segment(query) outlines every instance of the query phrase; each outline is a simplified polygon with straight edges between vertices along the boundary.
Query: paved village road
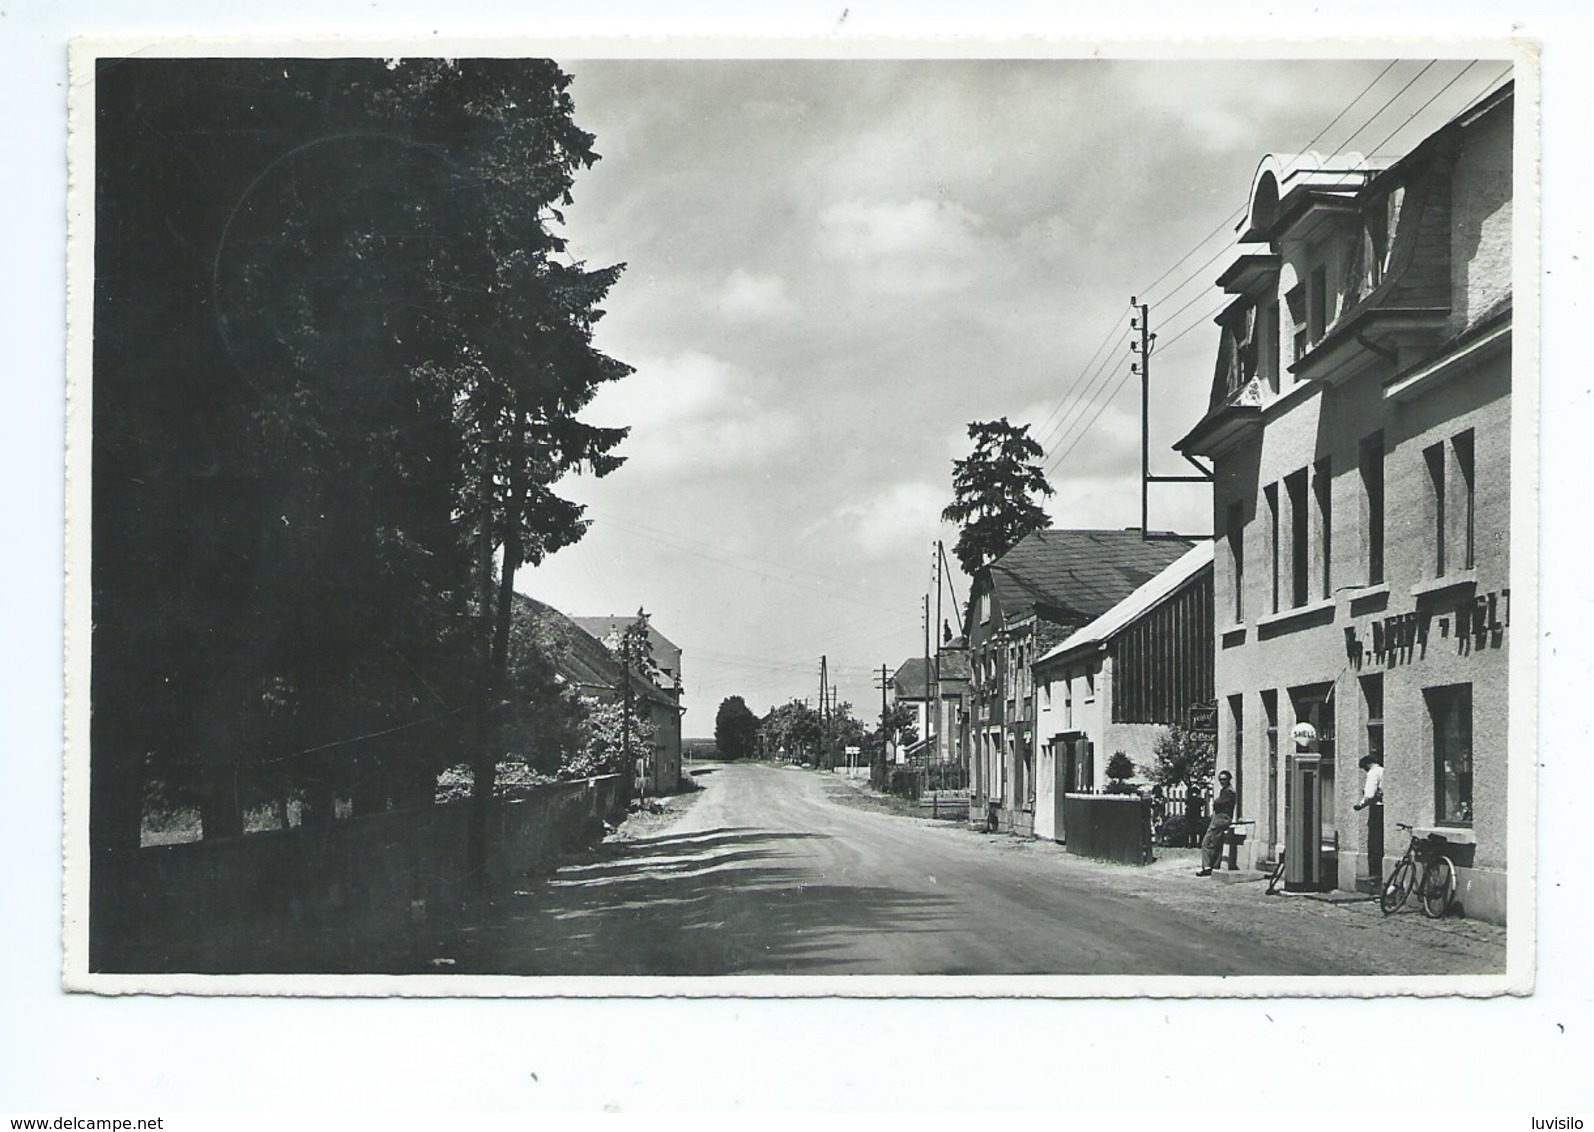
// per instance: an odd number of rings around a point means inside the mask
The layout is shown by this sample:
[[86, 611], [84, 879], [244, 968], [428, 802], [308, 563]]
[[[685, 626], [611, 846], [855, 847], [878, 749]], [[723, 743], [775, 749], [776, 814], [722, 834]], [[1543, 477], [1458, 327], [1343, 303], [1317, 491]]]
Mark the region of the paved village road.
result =
[[[699, 777], [705, 788], [677, 820], [641, 838], [609, 840], [594, 856], [530, 883], [491, 921], [449, 940], [447, 953], [460, 973], [531, 974], [1019, 974], [1276, 975], [1380, 973], [1353, 960], [1361, 951], [1315, 945], [1324, 930], [1349, 931], [1322, 918], [1329, 914], [1355, 926], [1346, 909], [1282, 910], [1284, 918], [1305, 916], [1300, 930], [1260, 930], [1243, 904], [1267, 920], [1280, 902], [1257, 900], [1259, 886], [1221, 886], [1167, 873], [1155, 882], [1176, 894], [1174, 904], [1158, 897], [1141, 870], [1075, 861], [1058, 851], [1021, 851], [1022, 842], [849, 806], [836, 794], [854, 789], [822, 773], [754, 764], [717, 766]], [[1450, 962], [1430, 970], [1487, 969], [1504, 958], [1502, 937], [1462, 939]], [[1445, 955], [1421, 943], [1393, 949], [1392, 972], [1419, 955]], [[1251, 891], [1232, 908], [1211, 907], [1219, 888]], [[1180, 909], [1181, 892], [1197, 893], [1204, 906]], [[1368, 941], [1374, 954], [1384, 955], [1396, 936]], [[1365, 928], [1386, 926], [1363, 915]], [[1299, 937], [1307, 946], [1280, 946]]]

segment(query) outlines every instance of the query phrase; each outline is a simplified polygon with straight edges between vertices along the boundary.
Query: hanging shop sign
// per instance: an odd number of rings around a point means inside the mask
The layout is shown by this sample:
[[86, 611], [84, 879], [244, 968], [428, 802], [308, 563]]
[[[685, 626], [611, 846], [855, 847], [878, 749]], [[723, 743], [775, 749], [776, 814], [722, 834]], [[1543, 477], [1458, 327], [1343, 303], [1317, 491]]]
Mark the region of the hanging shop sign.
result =
[[1188, 729], [1192, 732], [1216, 735], [1218, 730], [1217, 721], [1217, 707], [1216, 702], [1210, 703], [1199, 703], [1191, 705], [1189, 709], [1189, 724]]

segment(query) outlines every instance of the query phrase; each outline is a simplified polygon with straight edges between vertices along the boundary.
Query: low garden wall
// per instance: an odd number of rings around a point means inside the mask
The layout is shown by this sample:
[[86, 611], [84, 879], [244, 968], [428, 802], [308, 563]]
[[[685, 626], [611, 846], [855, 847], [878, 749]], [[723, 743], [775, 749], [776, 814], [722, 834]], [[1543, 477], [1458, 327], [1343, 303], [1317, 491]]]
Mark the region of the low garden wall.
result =
[[1147, 864], [1152, 858], [1151, 802], [1136, 795], [1066, 794], [1063, 800], [1063, 817], [1067, 851], [1071, 854], [1135, 865]]
[[382, 956], [402, 954], [402, 941], [425, 923], [454, 914], [476, 891], [494, 892], [507, 882], [555, 862], [561, 853], [602, 839], [602, 820], [618, 805], [620, 780], [612, 776], [539, 786], [520, 799], [497, 801], [489, 818], [486, 878], [470, 877], [466, 867], [471, 803], [462, 801], [343, 820], [322, 828], [299, 828], [138, 850], [134, 860], [119, 863], [132, 897], [119, 908], [117, 937], [104, 951], [108, 971], [233, 973], [381, 970]]

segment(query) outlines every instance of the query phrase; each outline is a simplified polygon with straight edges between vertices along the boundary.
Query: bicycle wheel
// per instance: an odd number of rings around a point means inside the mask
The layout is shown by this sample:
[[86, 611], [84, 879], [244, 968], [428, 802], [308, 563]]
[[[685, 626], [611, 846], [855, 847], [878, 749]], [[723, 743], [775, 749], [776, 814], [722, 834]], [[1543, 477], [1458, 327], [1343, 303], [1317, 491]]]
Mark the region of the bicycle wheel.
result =
[[1455, 888], [1455, 870], [1449, 858], [1443, 855], [1435, 855], [1428, 863], [1423, 877], [1422, 897], [1424, 912], [1429, 918], [1440, 919], [1446, 914], [1454, 898]]
[[1384, 914], [1392, 914], [1404, 905], [1410, 893], [1415, 877], [1415, 863], [1409, 855], [1400, 860], [1381, 890], [1380, 899], [1380, 907]]

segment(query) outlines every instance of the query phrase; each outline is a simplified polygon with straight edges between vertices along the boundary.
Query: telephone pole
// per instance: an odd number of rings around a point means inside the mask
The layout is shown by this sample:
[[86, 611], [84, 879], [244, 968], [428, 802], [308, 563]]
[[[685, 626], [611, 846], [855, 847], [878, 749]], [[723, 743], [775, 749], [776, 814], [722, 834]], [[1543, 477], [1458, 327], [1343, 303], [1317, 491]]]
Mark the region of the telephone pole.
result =
[[880, 744], [878, 757], [871, 769], [871, 785], [878, 789], [882, 789], [885, 783], [886, 747], [888, 739], [887, 720], [888, 713], [887, 696], [889, 681], [887, 665], [882, 664], [880, 670], [881, 716], [879, 734]]
[[926, 593], [924, 600], [924, 701], [923, 727], [921, 738], [925, 758], [928, 762], [931, 715], [931, 690], [930, 647], [931, 633], [929, 605], [929, 597]]
[[820, 751], [816, 758], [816, 764], [823, 769], [827, 759], [830, 747], [829, 736], [830, 726], [827, 657], [822, 654], [820, 668], [820, 720], [821, 724]]
[[1212, 483], [1213, 472], [1186, 453], [1184, 457], [1200, 474], [1168, 476], [1151, 474], [1149, 462], [1149, 396], [1150, 358], [1154, 351], [1157, 335], [1149, 330], [1149, 304], [1139, 303], [1137, 297], [1131, 296], [1131, 307], [1139, 312], [1131, 320], [1131, 329], [1139, 331], [1139, 341], [1131, 340], [1130, 350], [1138, 356], [1138, 361], [1131, 364], [1131, 372], [1139, 375], [1141, 380], [1142, 498], [1142, 519], [1140, 527], [1143, 541], [1155, 537], [1149, 533], [1149, 486], [1154, 483]]

